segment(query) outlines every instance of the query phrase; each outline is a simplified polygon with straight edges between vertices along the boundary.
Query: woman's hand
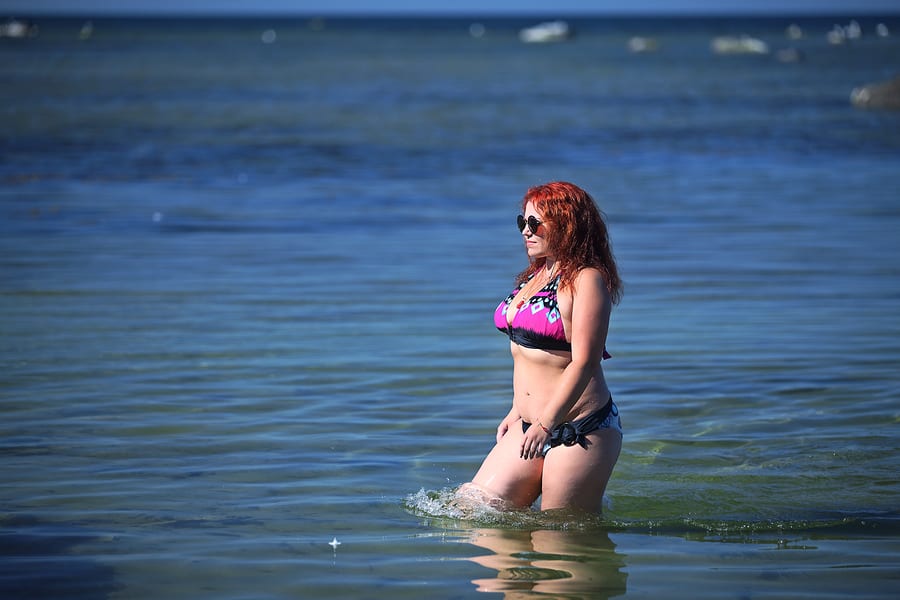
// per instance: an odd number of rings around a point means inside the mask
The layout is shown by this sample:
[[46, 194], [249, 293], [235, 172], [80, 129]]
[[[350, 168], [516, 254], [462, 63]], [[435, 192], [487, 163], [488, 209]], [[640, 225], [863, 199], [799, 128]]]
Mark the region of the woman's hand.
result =
[[542, 452], [544, 447], [550, 442], [551, 436], [543, 427], [540, 423], [533, 423], [524, 434], [520, 449], [520, 457], [525, 460], [543, 457]]
[[496, 443], [500, 443], [501, 439], [505, 436], [509, 429], [509, 424], [505, 418], [497, 427], [496, 439]]
[[496, 438], [496, 442], [499, 444], [501, 440], [508, 432], [512, 424], [519, 420], [519, 416], [511, 411], [500, 423], [497, 428]]

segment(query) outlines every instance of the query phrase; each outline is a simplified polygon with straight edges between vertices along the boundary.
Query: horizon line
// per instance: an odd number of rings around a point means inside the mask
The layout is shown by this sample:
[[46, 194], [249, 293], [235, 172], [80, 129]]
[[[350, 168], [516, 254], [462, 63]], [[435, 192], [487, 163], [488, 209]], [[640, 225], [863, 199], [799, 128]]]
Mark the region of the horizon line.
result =
[[40, 10], [21, 13], [19, 17], [10, 12], [6, 14], [6, 19], [21, 18], [243, 18], [252, 19], [261, 18], [332, 19], [399, 18], [471, 19], [498, 19], [521, 18], [562, 19], [618, 17], [641, 18], [841, 18], [900, 17], [900, 7], [893, 12], [869, 11], [844, 12], [840, 11], [746, 11], [686, 10], [664, 11], [642, 10], [599, 10], [586, 12], [566, 11], [559, 12], [547, 11], [487, 11], [483, 12], [423, 11], [358, 11], [352, 10], [332, 12], [286, 11], [281, 10], [229, 11], [185, 10], [181, 11], [161, 10], [115, 10], [95, 12], [80, 10]]

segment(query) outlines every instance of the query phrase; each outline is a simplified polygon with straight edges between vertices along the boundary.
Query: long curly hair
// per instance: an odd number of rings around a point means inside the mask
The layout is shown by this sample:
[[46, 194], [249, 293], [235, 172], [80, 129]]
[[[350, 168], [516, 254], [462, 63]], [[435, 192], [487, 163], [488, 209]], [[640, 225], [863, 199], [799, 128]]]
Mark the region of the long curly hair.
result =
[[[560, 286], [571, 288], [579, 271], [589, 267], [597, 268], [604, 277], [613, 304], [620, 302], [623, 287], [610, 243], [606, 222], [592, 197], [586, 191], [571, 183], [558, 181], [531, 187], [526, 193], [522, 201], [523, 214], [527, 203], [532, 202], [544, 221], [551, 225], [543, 229], [550, 252], [556, 259], [561, 277]], [[545, 266], [546, 259], [540, 258], [533, 262], [517, 276], [517, 283], [521, 283]]]

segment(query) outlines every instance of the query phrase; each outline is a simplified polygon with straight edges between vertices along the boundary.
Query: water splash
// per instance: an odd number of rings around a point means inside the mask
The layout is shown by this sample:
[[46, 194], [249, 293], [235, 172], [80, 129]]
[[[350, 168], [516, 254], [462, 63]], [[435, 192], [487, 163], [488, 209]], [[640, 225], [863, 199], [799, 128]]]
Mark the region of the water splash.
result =
[[474, 489], [463, 486], [455, 488], [447, 488], [437, 491], [422, 489], [406, 497], [404, 504], [406, 509], [417, 516], [422, 517], [446, 527], [463, 525], [468, 526], [509, 528], [516, 529], [555, 529], [570, 530], [577, 529], [606, 528], [607, 524], [602, 515], [579, 513], [564, 510], [540, 511], [533, 508], [511, 508], [500, 501]]

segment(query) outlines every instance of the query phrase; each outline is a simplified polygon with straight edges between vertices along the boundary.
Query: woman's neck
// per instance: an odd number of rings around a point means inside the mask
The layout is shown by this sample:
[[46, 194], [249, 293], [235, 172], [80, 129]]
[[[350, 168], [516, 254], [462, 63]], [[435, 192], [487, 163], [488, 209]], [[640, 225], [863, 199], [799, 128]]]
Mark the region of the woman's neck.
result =
[[552, 259], [545, 259], [544, 268], [543, 266], [545, 272], [547, 276], [552, 276], [556, 267], [556, 261]]

